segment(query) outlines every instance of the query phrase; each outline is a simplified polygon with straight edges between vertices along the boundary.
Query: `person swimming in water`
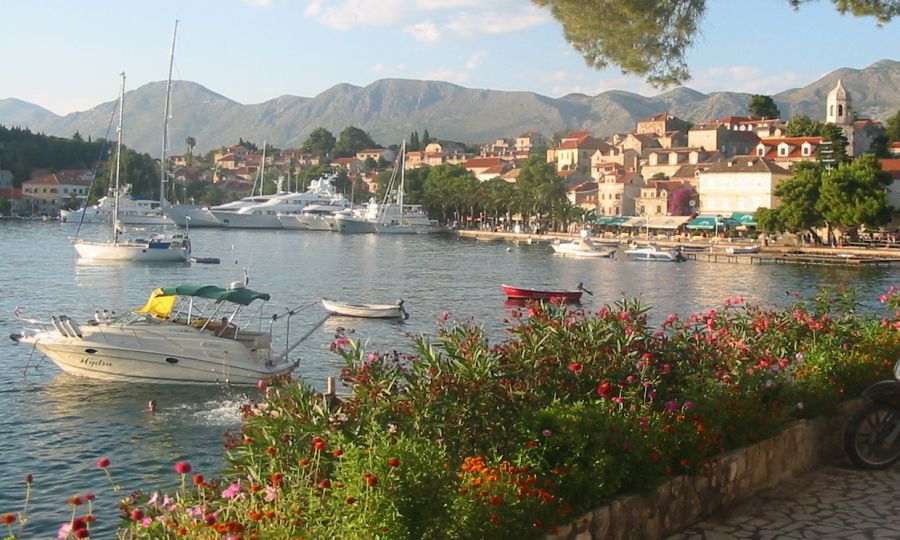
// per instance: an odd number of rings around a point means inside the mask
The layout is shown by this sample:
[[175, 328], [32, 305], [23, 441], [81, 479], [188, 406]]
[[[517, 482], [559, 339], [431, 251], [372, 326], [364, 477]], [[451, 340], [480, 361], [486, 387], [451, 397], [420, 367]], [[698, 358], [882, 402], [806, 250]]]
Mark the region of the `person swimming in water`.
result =
[[151, 414], [152, 413], [156, 412], [157, 408], [157, 405], [155, 401], [155, 400], [150, 399], [148, 403], [148, 410]]

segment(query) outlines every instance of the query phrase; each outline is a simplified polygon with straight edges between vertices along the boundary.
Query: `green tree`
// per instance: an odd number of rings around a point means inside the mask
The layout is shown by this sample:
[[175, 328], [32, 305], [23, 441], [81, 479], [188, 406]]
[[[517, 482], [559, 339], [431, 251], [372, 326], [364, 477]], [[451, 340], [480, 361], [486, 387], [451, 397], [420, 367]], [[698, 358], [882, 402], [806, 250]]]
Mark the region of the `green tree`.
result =
[[793, 177], [777, 185], [773, 194], [781, 200], [776, 209], [759, 208], [756, 213], [757, 229], [770, 234], [784, 232], [810, 232], [817, 241], [818, 237], [815, 229], [825, 224], [819, 208], [821, 186], [822, 166], [815, 162], [808, 161], [799, 163], [793, 167]]
[[196, 140], [193, 136], [189, 136], [185, 138], [185, 142], [187, 149], [187, 163], [190, 165], [193, 161], [193, 150], [196, 145]]
[[811, 137], [820, 135], [823, 123], [813, 120], [805, 115], [799, 115], [792, 118], [787, 124], [785, 131], [786, 136], [791, 137]]
[[849, 163], [843, 163], [835, 169], [822, 173], [821, 193], [817, 207], [828, 224], [843, 230], [853, 229], [863, 226], [876, 227], [888, 223], [891, 218], [891, 208], [887, 202], [888, 187], [892, 181], [890, 174], [882, 171], [877, 159], [871, 155], [864, 155]]
[[336, 140], [332, 133], [323, 127], [318, 127], [311, 132], [301, 147], [301, 151], [312, 154], [324, 160], [328, 159], [332, 156], [332, 152], [336, 144]]
[[826, 123], [821, 126], [820, 135], [823, 140], [817, 151], [817, 159], [828, 166], [832, 166], [849, 161], [849, 157], [847, 151], [848, 141], [842, 129], [833, 123]]
[[[706, 9], [707, 0], [532, 0], [536, 5], [549, 7], [553, 16], [562, 24], [565, 38], [585, 59], [589, 66], [600, 69], [614, 63], [626, 73], [642, 76], [655, 86], [667, 86], [680, 83], [690, 77], [686, 55], [693, 43]], [[895, 0], [831, 0], [840, 13], [875, 17], [879, 23], [885, 23], [900, 14], [900, 3]], [[792, 7], [797, 8], [812, 0], [786, 0]]]
[[756, 95], [751, 96], [748, 106], [748, 109], [751, 115], [769, 119], [776, 119], [780, 117], [780, 112], [772, 97], [767, 95]]
[[353, 157], [358, 151], [375, 147], [376, 144], [366, 132], [356, 127], [351, 126], [342, 130], [334, 147], [334, 157]]
[[422, 138], [421, 142], [422, 150], [431, 142], [431, 138], [429, 133], [427, 129], [426, 128], [423, 132]]
[[890, 143], [891, 142], [900, 142], [900, 109], [895, 114], [888, 118], [886, 120], [884, 124], [885, 128], [885, 133]]

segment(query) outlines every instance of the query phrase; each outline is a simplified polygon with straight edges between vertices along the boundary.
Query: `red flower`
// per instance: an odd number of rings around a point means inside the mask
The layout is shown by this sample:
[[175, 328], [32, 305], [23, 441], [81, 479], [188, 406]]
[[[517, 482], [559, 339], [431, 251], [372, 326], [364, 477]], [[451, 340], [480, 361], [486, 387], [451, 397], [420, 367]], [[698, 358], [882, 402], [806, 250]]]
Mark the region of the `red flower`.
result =
[[332, 452], [332, 453], [334, 457], [341, 457], [343, 453], [343, 450], [341, 449], [337, 449]]
[[388, 462], [389, 466], [394, 468], [398, 467], [400, 463], [398, 458], [390, 458]]
[[490, 500], [490, 504], [495, 505], [502, 505], [504, 501], [503, 500], [500, 496], [492, 496]]
[[132, 511], [130, 515], [131, 519], [135, 521], [139, 521], [143, 519], [144, 517], [144, 513], [140, 508], [132, 510]]
[[110, 466], [110, 461], [109, 459], [104, 457], [105, 458], [100, 458], [97, 462], [97, 467], [101, 469], [105, 469]]
[[318, 486], [320, 487], [318, 488], [325, 489], [330, 488], [331, 484], [330, 480], [328, 479], [323, 479], [323, 480], [319, 482]]
[[32, 474], [27, 474], [24, 479], [26, 484], [30, 484], [33, 482], [33, 478]]
[[200, 474], [195, 474], [192, 478], [192, 483], [199, 486], [200, 485], [204, 483], [204, 477]]
[[325, 441], [322, 438], [318, 437], [313, 437], [312, 441], [313, 445], [313, 448], [318, 451], [323, 451], [326, 447]]
[[68, 502], [70, 504], [74, 506], [79, 506], [83, 504], [83, 502], [80, 496], [75, 496], [71, 498], [70, 498]]
[[345, 502], [347, 505], [351, 505], [355, 503], [355, 498], [351, 497], [347, 497], [345, 501]]
[[604, 381], [598, 385], [597, 390], [597, 394], [605, 398], [610, 395], [612, 391], [612, 385], [608, 382]]
[[183, 475], [189, 474], [191, 472], [192, 468], [189, 462], [185, 461], [181, 461], [176, 463], [174, 467], [176, 472]]
[[5, 525], [10, 525], [16, 522], [17, 518], [14, 514], [4, 514], [0, 519], [0, 523], [7, 524]]
[[580, 363], [576, 362], [570, 362], [568, 366], [568, 370], [576, 373], [581, 371], [582, 367]]
[[88, 529], [76, 529], [73, 534], [75, 538], [88, 538], [90, 537], [90, 533]]
[[92, 493], [86, 493], [84, 496], [85, 500], [89, 501], [93, 501], [95, 499], [95, 495]]
[[371, 487], [375, 487], [378, 483], [378, 479], [375, 475], [371, 474], [370, 474], [366, 476], [366, 481], [368, 486]]

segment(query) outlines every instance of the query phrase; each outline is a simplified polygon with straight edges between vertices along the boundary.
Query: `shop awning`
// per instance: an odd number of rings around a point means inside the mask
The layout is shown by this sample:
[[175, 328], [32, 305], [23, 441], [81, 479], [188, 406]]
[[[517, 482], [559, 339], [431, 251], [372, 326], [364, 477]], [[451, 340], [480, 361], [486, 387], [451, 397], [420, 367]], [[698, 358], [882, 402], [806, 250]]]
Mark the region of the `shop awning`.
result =
[[601, 216], [603, 215], [595, 217], [591, 222], [598, 225], [613, 226], [622, 226], [631, 219], [631, 216]]
[[730, 218], [725, 217], [705, 216], [695, 218], [685, 226], [690, 230], [702, 230], [711, 231], [717, 229], [724, 230], [731, 229], [740, 225], [741, 223]]
[[692, 216], [652, 216], [648, 217], [640, 216], [631, 217], [623, 226], [625, 227], [654, 229], [675, 230], [692, 219]]
[[755, 212], [733, 212], [729, 218], [736, 221], [741, 225], [748, 227], [756, 227]]

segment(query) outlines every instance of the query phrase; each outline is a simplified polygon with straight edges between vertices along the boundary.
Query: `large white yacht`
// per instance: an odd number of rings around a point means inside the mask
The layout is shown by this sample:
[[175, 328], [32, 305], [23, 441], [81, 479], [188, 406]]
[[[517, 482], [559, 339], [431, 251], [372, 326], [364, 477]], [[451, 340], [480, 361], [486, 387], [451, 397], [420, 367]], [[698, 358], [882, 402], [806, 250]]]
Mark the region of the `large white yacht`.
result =
[[[175, 222], [165, 215], [158, 200], [139, 198], [131, 196], [131, 185], [127, 184], [118, 192], [118, 221], [123, 225], [171, 225]], [[60, 214], [62, 222], [75, 223], [111, 223], [115, 210], [115, 204], [116, 194], [111, 191], [110, 194], [99, 199], [97, 204], [76, 210], [61, 210]]]
[[231, 212], [223, 212], [221, 208], [214, 207], [210, 210], [225, 228], [284, 228], [278, 214], [298, 214], [309, 205], [316, 204], [330, 204], [342, 198], [335, 190], [333, 185], [337, 175], [333, 175], [313, 180], [307, 190], [302, 193], [283, 193], [275, 195], [262, 202], [242, 206]]
[[306, 206], [300, 213], [286, 214], [279, 214], [278, 218], [284, 229], [330, 231], [337, 231], [337, 226], [335, 218], [335, 214], [351, 207], [350, 201], [342, 197], [325, 204], [311, 204]]

